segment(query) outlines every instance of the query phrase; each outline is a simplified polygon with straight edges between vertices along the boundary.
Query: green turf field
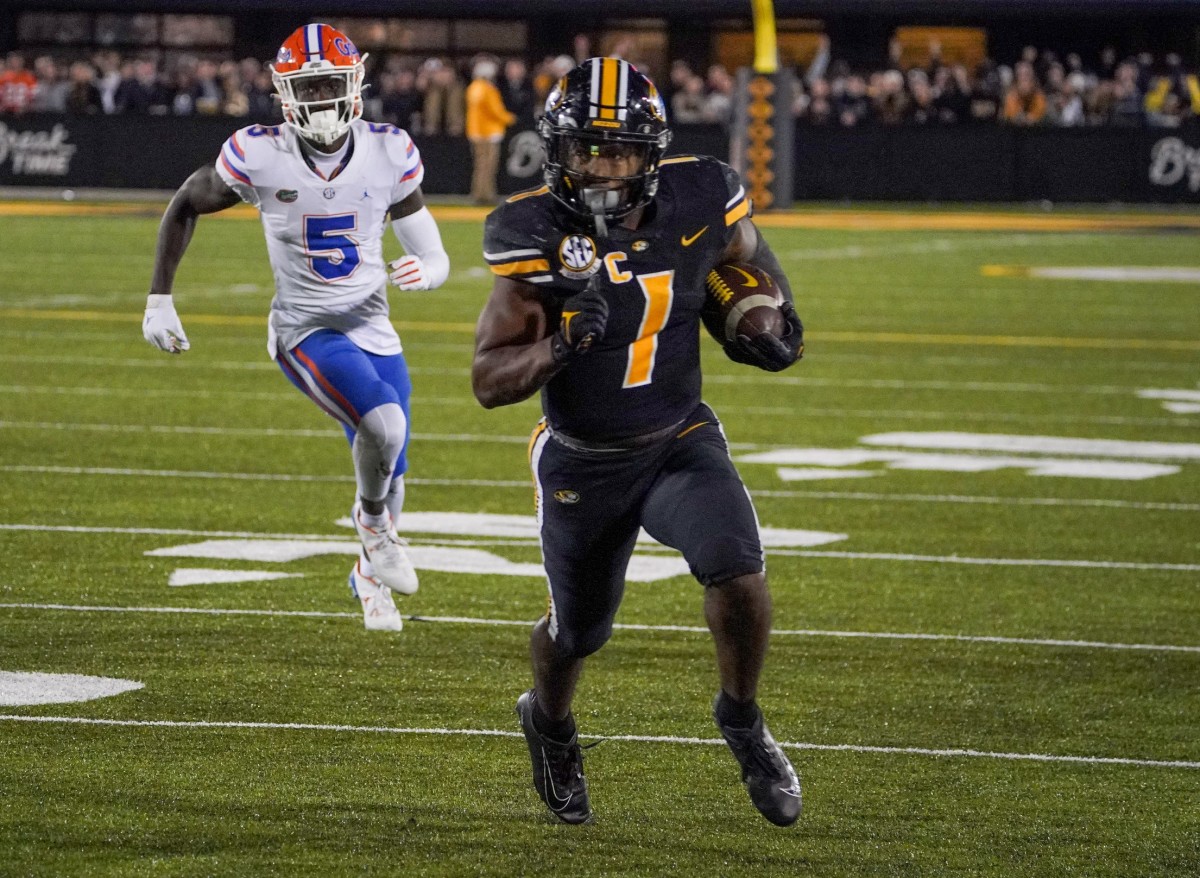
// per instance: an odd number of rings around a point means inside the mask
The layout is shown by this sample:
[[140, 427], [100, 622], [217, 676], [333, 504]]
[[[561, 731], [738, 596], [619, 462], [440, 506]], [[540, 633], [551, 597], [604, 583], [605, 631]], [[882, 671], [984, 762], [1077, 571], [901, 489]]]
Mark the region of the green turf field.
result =
[[[475, 404], [469, 384], [473, 323], [489, 288], [478, 218], [441, 222], [455, 271], [442, 291], [390, 296], [415, 381], [408, 509], [422, 590], [402, 603], [403, 633], [367, 633], [345, 583], [355, 546], [343, 519], [354, 496], [348, 449], [336, 426], [286, 382], [264, 352], [271, 278], [259, 225], [251, 219], [201, 219], [175, 292], [192, 351], [170, 358], [145, 344], [139, 326], [161, 205], [123, 215], [0, 216], [0, 871], [3, 875], [398, 874], [402, 875], [1195, 876], [1200, 869], [1200, 245], [1194, 213], [1178, 228], [1013, 229], [978, 230], [855, 227], [852, 219], [791, 229], [762, 222], [796, 289], [808, 340], [805, 362], [777, 377], [734, 365], [705, 341], [706, 399], [718, 410], [773, 547], [768, 555], [777, 629], [760, 692], [769, 723], [802, 774], [806, 810], [796, 827], [775, 829], [753, 810], [708, 713], [716, 678], [697, 585], [653, 544], [637, 551], [644, 578], [629, 585], [614, 639], [588, 663], [575, 708], [582, 734], [608, 739], [586, 754], [596, 823], [579, 828], [556, 824], [535, 795], [512, 704], [528, 683], [527, 627], [545, 608], [524, 444], [539, 414], [536, 401], [489, 412]], [[88, 701], [30, 704], [23, 681], [36, 672], [136, 681], [142, 688]]]

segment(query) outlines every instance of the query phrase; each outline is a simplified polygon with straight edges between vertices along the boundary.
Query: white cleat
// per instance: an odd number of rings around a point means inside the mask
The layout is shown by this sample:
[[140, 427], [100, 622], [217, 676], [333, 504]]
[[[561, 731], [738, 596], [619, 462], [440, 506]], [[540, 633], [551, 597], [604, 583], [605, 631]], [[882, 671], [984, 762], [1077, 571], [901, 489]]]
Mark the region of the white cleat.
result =
[[367, 630], [402, 631], [402, 618], [394, 602], [390, 590], [383, 586], [376, 578], [367, 576], [361, 573], [357, 561], [350, 574], [349, 583], [351, 591], [361, 602], [364, 614], [364, 623]]
[[407, 595], [415, 594], [419, 585], [416, 572], [407, 554], [404, 541], [397, 535], [389, 512], [386, 526], [375, 530], [361, 522], [361, 504], [356, 503], [352, 509], [352, 518], [367, 557], [374, 569], [374, 578], [393, 591]]

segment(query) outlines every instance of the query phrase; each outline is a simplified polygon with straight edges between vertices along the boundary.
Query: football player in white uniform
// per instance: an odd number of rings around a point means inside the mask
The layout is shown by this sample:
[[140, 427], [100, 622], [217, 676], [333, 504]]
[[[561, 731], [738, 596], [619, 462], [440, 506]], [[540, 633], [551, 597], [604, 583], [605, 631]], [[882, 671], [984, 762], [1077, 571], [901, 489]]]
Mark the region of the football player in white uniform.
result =
[[[400, 128], [362, 121], [363, 59], [349, 38], [331, 26], [314, 23], [299, 28], [282, 44], [272, 69], [286, 124], [272, 127], [253, 125], [237, 131], [226, 141], [216, 162], [195, 171], [172, 198], [161, 223], [143, 327], [147, 342], [176, 355], [190, 347], [171, 298], [172, 283], [199, 216], [245, 201], [259, 209], [276, 286], [269, 317], [268, 351], [290, 381], [343, 426], [351, 445], [358, 493], [351, 513], [363, 547], [350, 577], [350, 588], [361, 601], [368, 630], [401, 630], [401, 619], [390, 592], [414, 593], [418, 578], [393, 524], [403, 505], [411, 387], [399, 337], [388, 319], [387, 282], [403, 290], [430, 290], [444, 283], [450, 266], [436, 224], [422, 197], [423, 164], [412, 138]], [[385, 266], [382, 254], [383, 233], [388, 220], [407, 255]]]

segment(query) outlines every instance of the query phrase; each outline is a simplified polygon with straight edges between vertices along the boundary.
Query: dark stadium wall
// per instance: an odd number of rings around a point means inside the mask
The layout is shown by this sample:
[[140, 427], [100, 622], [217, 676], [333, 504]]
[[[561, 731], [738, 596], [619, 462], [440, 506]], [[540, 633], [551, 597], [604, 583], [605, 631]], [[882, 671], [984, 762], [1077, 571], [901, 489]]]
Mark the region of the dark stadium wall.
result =
[[[1200, 124], [1177, 129], [1023, 129], [1003, 126], [915, 127], [841, 127], [801, 125], [797, 127], [794, 193], [798, 201], [846, 200], [1119, 202], [1200, 204]], [[92, 187], [174, 190], [196, 167], [213, 160], [234, 126], [229, 118], [30, 115], [0, 118], [0, 186], [46, 187], [48, 191]], [[431, 195], [462, 195], [469, 190], [471, 163], [468, 142], [461, 137], [417, 137], [426, 164], [425, 191]], [[500, 183], [506, 194], [541, 184], [538, 137], [529, 130], [510, 133], [504, 145]], [[708, 154], [727, 159], [728, 138], [721, 126], [678, 126], [671, 152]]]

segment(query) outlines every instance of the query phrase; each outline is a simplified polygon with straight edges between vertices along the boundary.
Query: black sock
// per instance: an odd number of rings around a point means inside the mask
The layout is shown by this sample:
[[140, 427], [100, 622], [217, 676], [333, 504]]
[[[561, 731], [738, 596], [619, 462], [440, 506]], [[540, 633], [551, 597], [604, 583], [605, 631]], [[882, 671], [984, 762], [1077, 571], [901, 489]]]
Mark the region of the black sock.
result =
[[735, 699], [722, 689], [719, 694], [716, 704], [715, 711], [718, 722], [722, 725], [738, 728], [748, 728], [753, 725], [759, 714], [758, 706], [753, 698], [748, 701], [739, 701]]
[[532, 700], [534, 727], [538, 732], [556, 742], [563, 743], [569, 741], [576, 732], [576, 725], [572, 714], [568, 713], [566, 717], [560, 720], [554, 719], [544, 712], [535, 694]]

